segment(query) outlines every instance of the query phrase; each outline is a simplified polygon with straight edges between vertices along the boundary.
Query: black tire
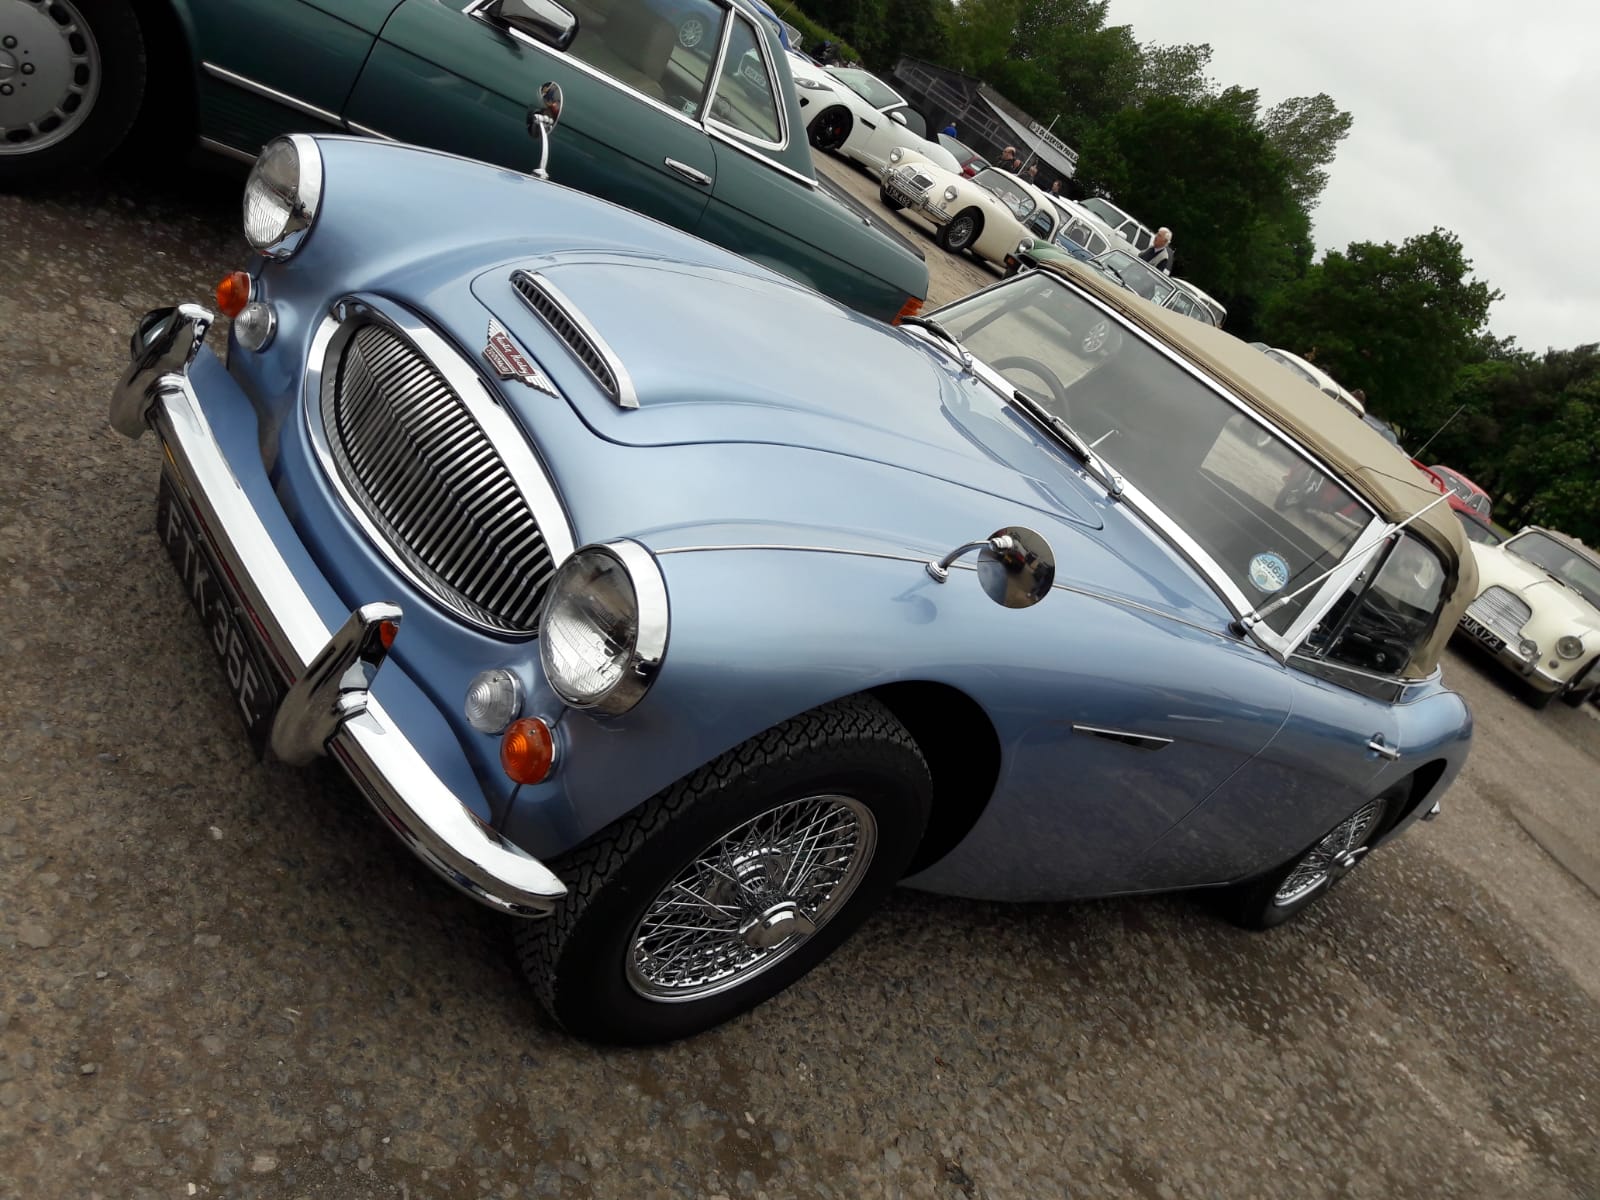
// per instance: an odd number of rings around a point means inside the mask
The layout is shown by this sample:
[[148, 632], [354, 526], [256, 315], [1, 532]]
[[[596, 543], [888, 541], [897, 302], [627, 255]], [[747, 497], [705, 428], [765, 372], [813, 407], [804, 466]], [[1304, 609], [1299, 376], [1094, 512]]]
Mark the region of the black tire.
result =
[[847, 139], [854, 123], [848, 109], [837, 105], [826, 110], [813, 121], [808, 130], [808, 137], [813, 147], [828, 151], [837, 151]]
[[1525, 683], [1522, 687], [1522, 697], [1527, 705], [1537, 711], [1542, 711], [1549, 707], [1553, 701], [1560, 692], [1546, 692], [1537, 689]]
[[982, 215], [976, 209], [970, 208], [957, 213], [951, 220], [940, 227], [935, 238], [941, 248], [951, 253], [959, 253], [971, 247], [981, 234], [983, 226]]
[[1562, 694], [1562, 699], [1564, 703], [1575, 709], [1579, 708], [1596, 694], [1596, 688], [1591, 686], [1577, 691], [1567, 691]]
[[[744, 743], [674, 784], [553, 864], [570, 893], [549, 919], [518, 924], [516, 937], [519, 959], [543, 1009], [570, 1034], [598, 1042], [644, 1044], [683, 1038], [722, 1023], [780, 992], [824, 959], [873, 911], [910, 864], [927, 823], [931, 784], [926, 761], [909, 733], [881, 702], [856, 696], [806, 712]], [[636, 935], [646, 914], [689, 866], [750, 819], [791, 802], [819, 796], [842, 796], [871, 812], [877, 842], [852, 892], [815, 932], [726, 990], [675, 1000], [649, 998], [631, 978]], [[736, 920], [744, 915], [746, 894], [740, 889], [723, 898]]]
[[[1224, 914], [1231, 921], [1247, 929], [1266, 930], [1285, 924], [1316, 902], [1363, 861], [1372, 840], [1387, 829], [1394, 807], [1408, 795], [1410, 786], [1408, 782], [1396, 786], [1365, 803], [1349, 817], [1291, 859], [1261, 876], [1221, 890], [1217, 896]], [[1362, 819], [1359, 833], [1345, 849], [1356, 852], [1352, 865], [1331, 870], [1318, 882], [1307, 881], [1307, 891], [1293, 898], [1279, 896], [1297, 869], [1336, 835], [1347, 823]]]
[[[0, 188], [8, 189], [82, 172], [100, 164], [120, 145], [139, 113], [147, 85], [147, 53], [141, 26], [126, 0], [68, 0], [69, 6], [32, 0], [0, 0], [0, 7], [16, 15], [26, 41], [8, 51], [13, 57], [34, 59], [34, 41], [41, 61], [53, 42], [32, 32], [38, 25], [31, 17], [53, 14], [49, 19], [59, 29], [62, 17], [75, 9], [82, 22], [82, 34], [60, 36], [76, 53], [83, 44], [94, 50], [98, 76], [93, 96], [68, 113], [67, 122], [82, 122], [60, 140], [50, 140], [60, 124], [23, 137], [18, 129], [0, 142]], [[18, 96], [24, 80], [19, 62], [18, 73], [5, 85], [17, 89], [10, 97], [0, 97], [0, 103]], [[82, 64], [80, 76], [75, 67], [73, 79], [92, 79], [97, 72]]]
[[880, 194], [880, 201], [884, 207], [891, 211], [901, 211], [905, 206], [892, 197], [888, 192], [886, 188], [880, 185], [879, 196]]

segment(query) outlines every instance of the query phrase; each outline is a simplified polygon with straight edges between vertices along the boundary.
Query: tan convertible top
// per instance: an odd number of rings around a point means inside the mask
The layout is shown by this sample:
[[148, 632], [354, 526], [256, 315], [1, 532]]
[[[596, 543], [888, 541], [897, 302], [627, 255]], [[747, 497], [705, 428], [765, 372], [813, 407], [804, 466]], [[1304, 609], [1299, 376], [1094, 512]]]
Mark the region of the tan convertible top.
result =
[[[1250, 406], [1280, 425], [1338, 474], [1343, 482], [1391, 522], [1403, 521], [1442, 498], [1439, 491], [1400, 450], [1336, 402], [1247, 343], [1219, 329], [1151, 303], [1082, 266], [1071, 262], [1050, 265], [1220, 382]], [[1439, 554], [1447, 571], [1446, 602], [1435, 629], [1402, 674], [1417, 679], [1431, 672], [1465, 608], [1477, 595], [1477, 570], [1463, 529], [1446, 501], [1423, 513], [1410, 527]]]

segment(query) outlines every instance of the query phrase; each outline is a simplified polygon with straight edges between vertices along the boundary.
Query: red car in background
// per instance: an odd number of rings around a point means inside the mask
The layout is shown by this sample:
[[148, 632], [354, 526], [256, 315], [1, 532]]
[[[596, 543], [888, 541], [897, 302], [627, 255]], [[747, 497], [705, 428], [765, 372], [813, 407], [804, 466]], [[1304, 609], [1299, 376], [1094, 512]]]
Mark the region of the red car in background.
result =
[[1486, 491], [1458, 472], [1443, 465], [1435, 465], [1428, 469], [1449, 491], [1448, 505], [1457, 510], [1471, 512], [1487, 520], [1491, 513], [1491, 499]]

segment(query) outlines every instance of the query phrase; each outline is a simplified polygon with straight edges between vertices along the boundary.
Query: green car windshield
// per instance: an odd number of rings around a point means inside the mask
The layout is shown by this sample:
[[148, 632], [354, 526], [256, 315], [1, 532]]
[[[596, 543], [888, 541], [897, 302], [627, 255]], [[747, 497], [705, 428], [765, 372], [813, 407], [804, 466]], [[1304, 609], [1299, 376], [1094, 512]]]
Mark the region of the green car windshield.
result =
[[1173, 285], [1135, 256], [1125, 251], [1113, 250], [1100, 257], [1101, 262], [1115, 272], [1125, 286], [1144, 298], [1159, 304], [1164, 302], [1175, 290]]

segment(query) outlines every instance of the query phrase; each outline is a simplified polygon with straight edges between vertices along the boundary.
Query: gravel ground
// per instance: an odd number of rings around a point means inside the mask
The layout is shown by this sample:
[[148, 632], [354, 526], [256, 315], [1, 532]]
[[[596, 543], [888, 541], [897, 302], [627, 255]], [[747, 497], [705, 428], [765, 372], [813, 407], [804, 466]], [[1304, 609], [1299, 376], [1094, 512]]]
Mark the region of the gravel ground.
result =
[[[1600, 899], [1580, 880], [1600, 859], [1594, 816], [1600, 724], [1594, 709], [1531, 712], [1479, 667], [1451, 656], [1445, 670], [1477, 713], [1479, 743], [1441, 818], [1384, 852], [1302, 922], [1265, 937], [1233, 931], [1187, 896], [1009, 908], [902, 893], [831, 963], [753, 1015], [687, 1044], [646, 1051], [598, 1051], [543, 1028], [508, 956], [500, 920], [436, 883], [331, 771], [255, 765], [203, 639], [152, 531], [155, 446], [111, 434], [104, 413], [133, 318], [155, 304], [200, 297], [240, 257], [235, 179], [196, 175], [163, 187], [116, 177], [45, 195], [0, 198], [0, 395], [5, 453], [0, 455], [0, 657], [6, 689], [0, 704], [0, 1197], [1019, 1197], [1600, 1197]], [[994, 277], [922, 235], [941, 299]], [[871, 181], [845, 167], [838, 173], [870, 195]]]

